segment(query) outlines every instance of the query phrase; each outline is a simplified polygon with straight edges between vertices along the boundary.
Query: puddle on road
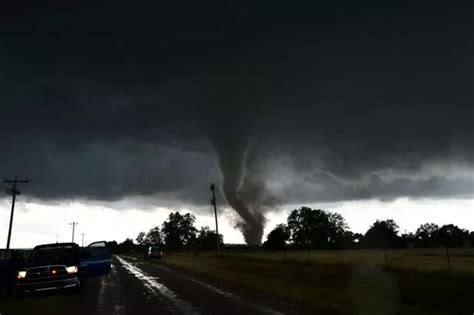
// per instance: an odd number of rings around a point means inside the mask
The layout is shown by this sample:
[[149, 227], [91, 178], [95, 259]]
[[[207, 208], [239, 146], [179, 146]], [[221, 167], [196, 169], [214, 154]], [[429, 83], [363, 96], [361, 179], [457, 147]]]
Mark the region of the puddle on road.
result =
[[128, 262], [122, 258], [118, 256], [116, 256], [117, 259], [127, 271], [141, 281], [148, 291], [154, 294], [163, 296], [172, 303], [173, 307], [181, 314], [199, 314], [190, 304], [183, 300], [178, 297], [179, 296], [163, 284], [158, 282], [158, 278], [151, 276], [136, 266]]

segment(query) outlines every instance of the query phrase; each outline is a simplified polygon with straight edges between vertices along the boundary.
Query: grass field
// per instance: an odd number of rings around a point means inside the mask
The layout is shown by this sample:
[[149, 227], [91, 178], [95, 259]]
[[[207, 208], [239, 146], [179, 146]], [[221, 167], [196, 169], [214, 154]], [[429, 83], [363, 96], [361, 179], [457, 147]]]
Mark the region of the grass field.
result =
[[[224, 251], [219, 254], [220, 256], [231, 257], [261, 259], [275, 261], [311, 262], [324, 264], [339, 263], [354, 265], [354, 264], [375, 265], [385, 265], [386, 263], [390, 266], [403, 269], [413, 269], [421, 271], [441, 271], [450, 269], [455, 272], [461, 272], [474, 273], [474, 248], [454, 248], [448, 249], [449, 253], [449, 264], [446, 249], [444, 248], [435, 248], [431, 249], [391, 249], [386, 251], [386, 257], [384, 250], [345, 250], [341, 251], [335, 250], [287, 251], [265, 251], [261, 250], [249, 251]], [[204, 256], [208, 255], [215, 256], [215, 252], [202, 252], [197, 255]]]
[[193, 253], [170, 253], [164, 258], [163, 263], [219, 280], [231, 286], [238, 287], [260, 294], [281, 298], [299, 305], [308, 312], [319, 314], [473, 314], [474, 307], [474, 248], [450, 249], [451, 271], [449, 271], [445, 249], [431, 249], [391, 250], [387, 251], [387, 265], [385, 265], [385, 254], [383, 250], [364, 250], [342, 251], [342, 256], [340, 251], [310, 251], [288, 251], [286, 255], [282, 252], [266, 252], [261, 251], [243, 252], [223, 252], [219, 254], [209, 252]]

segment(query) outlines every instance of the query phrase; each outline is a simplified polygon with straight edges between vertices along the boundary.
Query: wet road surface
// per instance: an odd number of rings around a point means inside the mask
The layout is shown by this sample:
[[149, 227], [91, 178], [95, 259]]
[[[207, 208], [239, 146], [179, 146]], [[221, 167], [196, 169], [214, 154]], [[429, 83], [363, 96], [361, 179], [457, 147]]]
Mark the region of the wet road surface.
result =
[[277, 311], [274, 307], [266, 306], [219, 287], [165, 266], [148, 262], [139, 261], [133, 257], [121, 256], [115, 256], [113, 259], [111, 272], [105, 276], [87, 279], [80, 294], [57, 292], [30, 296], [17, 301], [5, 300], [2, 308], [2, 302], [0, 298], [0, 313], [4, 315], [29, 313], [28, 314], [130, 314], [280, 314], [287, 313], [287, 311]]

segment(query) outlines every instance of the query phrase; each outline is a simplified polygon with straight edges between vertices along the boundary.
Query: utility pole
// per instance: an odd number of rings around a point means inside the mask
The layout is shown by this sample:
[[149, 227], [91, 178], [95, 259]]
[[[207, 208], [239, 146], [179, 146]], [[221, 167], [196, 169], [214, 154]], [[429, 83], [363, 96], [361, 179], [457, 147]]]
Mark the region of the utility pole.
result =
[[219, 238], [218, 225], [218, 221], [216, 203], [216, 198], [215, 193], [216, 187], [214, 183], [211, 183], [211, 187], [210, 188], [212, 192], [212, 197], [211, 202], [213, 206], [214, 210], [215, 217], [216, 231], [216, 249], [218, 253], [220, 249], [219, 246]]
[[58, 243], [58, 234], [56, 234], [56, 243]]
[[82, 247], [84, 247], [84, 239], [85, 233], [81, 233], [82, 239]]
[[11, 234], [12, 230], [14, 211], [16, 199], [16, 196], [21, 194], [21, 190], [17, 189], [17, 184], [20, 183], [29, 183], [29, 180], [20, 180], [16, 177], [15, 176], [14, 180], [4, 180], [4, 183], [12, 184], [12, 188], [6, 188], [5, 190], [7, 194], [12, 195], [12, 202], [10, 219], [8, 235], [7, 240], [6, 250], [8, 253], [10, 246]]
[[72, 226], [72, 243], [74, 243], [74, 238], [75, 226], [79, 224], [78, 222], [74, 222], [74, 221], [71, 223], [68, 224]]

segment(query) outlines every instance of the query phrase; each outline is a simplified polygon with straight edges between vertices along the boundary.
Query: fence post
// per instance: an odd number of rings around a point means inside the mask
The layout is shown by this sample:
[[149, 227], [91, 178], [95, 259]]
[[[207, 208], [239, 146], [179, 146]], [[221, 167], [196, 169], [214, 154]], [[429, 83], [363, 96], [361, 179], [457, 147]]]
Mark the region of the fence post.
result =
[[341, 263], [344, 263], [343, 252], [341, 249], [340, 252]]
[[448, 246], [445, 247], [446, 251], [448, 266], [449, 270], [451, 270], [450, 254], [449, 251]]
[[387, 250], [388, 249], [384, 248], [384, 254], [385, 262], [386, 266], [388, 262], [387, 255]]

